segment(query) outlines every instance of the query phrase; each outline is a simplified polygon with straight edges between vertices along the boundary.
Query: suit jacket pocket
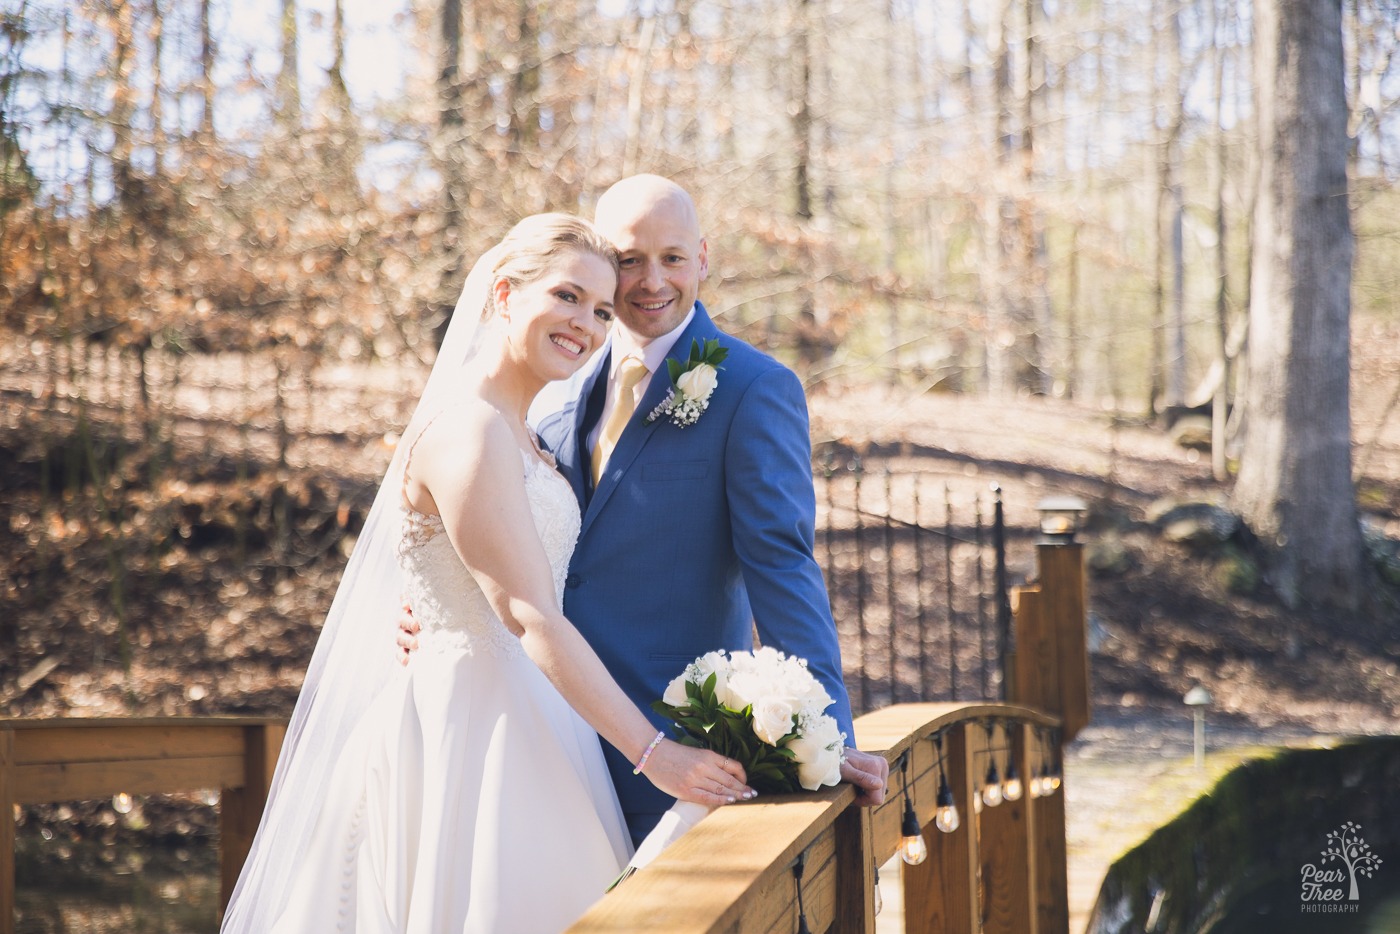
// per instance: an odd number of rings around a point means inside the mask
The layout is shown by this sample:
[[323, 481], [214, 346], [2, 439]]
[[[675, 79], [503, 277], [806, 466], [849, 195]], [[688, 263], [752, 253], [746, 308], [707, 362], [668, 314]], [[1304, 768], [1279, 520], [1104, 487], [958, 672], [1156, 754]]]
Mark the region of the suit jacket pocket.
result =
[[672, 462], [650, 462], [642, 465], [641, 480], [646, 481], [681, 481], [702, 479], [708, 474], [709, 461], [674, 461]]

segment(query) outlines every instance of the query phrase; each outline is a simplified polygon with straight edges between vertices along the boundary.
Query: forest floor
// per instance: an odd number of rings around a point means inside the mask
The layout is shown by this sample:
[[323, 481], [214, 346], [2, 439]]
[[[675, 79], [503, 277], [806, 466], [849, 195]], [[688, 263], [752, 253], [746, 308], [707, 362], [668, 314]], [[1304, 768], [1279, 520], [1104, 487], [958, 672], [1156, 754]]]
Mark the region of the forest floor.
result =
[[[386, 457], [382, 426], [402, 421], [415, 381], [400, 374], [336, 373], [340, 405], [307, 404], [301, 440], [285, 469], [272, 465], [273, 436], [264, 411], [250, 432], [232, 425], [239, 405], [205, 386], [206, 401], [183, 409], [164, 435], [175, 469], [122, 455], [138, 448], [130, 406], [91, 395], [93, 432], [108, 439], [96, 462], [76, 456], [75, 405], [41, 408], [36, 359], [12, 348], [0, 349], [0, 717], [52, 717], [287, 713], [352, 539]], [[1101, 820], [1103, 796], [1148, 762], [1176, 769], [1191, 735], [1181, 696], [1196, 683], [1214, 694], [1211, 734], [1224, 744], [1251, 745], [1310, 741], [1315, 736], [1400, 732], [1400, 594], [1378, 582], [1371, 613], [1286, 610], [1264, 581], [1249, 595], [1231, 591], [1221, 570], [1221, 555], [1167, 542], [1145, 516], [1161, 498], [1223, 499], [1229, 488], [1212, 480], [1208, 457], [1176, 446], [1160, 428], [1081, 403], [1035, 398], [1005, 402], [883, 388], [826, 386], [812, 396], [813, 440], [917, 449], [921, 470], [965, 484], [1001, 484], [1009, 525], [1029, 534], [1041, 496], [1071, 492], [1089, 501], [1088, 551], [1108, 556], [1090, 578], [1094, 723], [1067, 752], [1068, 782], [1080, 771], [1093, 797], [1070, 791], [1072, 877], [1081, 916], [1110, 857], [1133, 843], [1136, 823]], [[1370, 523], [1400, 539], [1400, 412], [1394, 412], [1400, 364], [1400, 323], [1357, 322], [1354, 345], [1353, 418], [1359, 499]], [[103, 826], [105, 834], [212, 832], [213, 820], [176, 801], [148, 804], [139, 829], [105, 816], [110, 807], [96, 802], [26, 810], [25, 820]], [[123, 496], [61, 498], [43, 491], [94, 465]]]

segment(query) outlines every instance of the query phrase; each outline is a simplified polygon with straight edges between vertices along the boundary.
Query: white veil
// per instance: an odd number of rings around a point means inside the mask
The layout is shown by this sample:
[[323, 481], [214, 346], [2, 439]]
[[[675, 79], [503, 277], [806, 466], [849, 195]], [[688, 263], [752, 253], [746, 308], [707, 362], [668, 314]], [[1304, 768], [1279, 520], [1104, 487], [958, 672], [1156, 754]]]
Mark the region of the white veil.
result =
[[395, 640], [402, 601], [402, 574], [395, 555], [400, 531], [399, 497], [402, 491], [405, 450], [430, 416], [445, 406], [445, 392], [457, 381], [478, 349], [481, 321], [501, 253], [499, 245], [482, 256], [469, 274], [422, 395], [379, 489], [325, 620], [288, 728], [261, 821], [220, 929], [223, 934], [266, 934], [287, 904], [288, 889], [305, 855], [324, 793], [348, 736], [398, 665]]

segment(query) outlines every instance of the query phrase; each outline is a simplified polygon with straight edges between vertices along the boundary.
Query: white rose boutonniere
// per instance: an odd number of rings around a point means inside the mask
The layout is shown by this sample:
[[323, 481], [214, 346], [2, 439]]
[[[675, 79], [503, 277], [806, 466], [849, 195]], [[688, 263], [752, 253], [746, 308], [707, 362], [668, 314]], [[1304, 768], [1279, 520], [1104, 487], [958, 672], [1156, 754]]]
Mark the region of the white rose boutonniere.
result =
[[698, 340], [693, 340], [689, 356], [685, 363], [672, 359], [666, 360], [672, 385], [666, 397], [648, 416], [647, 423], [651, 423], [664, 416], [669, 417], [673, 424], [682, 428], [695, 424], [706, 409], [718, 382], [718, 371], [728, 352], [716, 339], [709, 339], [702, 346]]

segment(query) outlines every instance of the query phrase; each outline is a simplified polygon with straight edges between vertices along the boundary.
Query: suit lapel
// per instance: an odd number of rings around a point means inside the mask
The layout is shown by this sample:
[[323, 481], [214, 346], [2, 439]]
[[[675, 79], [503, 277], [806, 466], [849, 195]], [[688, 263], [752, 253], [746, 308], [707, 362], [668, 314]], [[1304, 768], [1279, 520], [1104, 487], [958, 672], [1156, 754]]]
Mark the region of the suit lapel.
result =
[[[668, 366], [663, 363], [653, 375], [647, 390], [620, 437], [598, 486], [588, 501], [583, 518], [580, 535], [586, 533], [593, 520], [605, 505], [651, 436], [668, 421], [664, 415], [647, 425], [647, 420], [650, 414], [666, 397], [672, 386]], [[692, 341], [698, 339], [701, 343], [719, 334], [702, 305], [697, 301], [695, 315], [673, 346], [666, 359], [684, 363], [689, 357]]]

